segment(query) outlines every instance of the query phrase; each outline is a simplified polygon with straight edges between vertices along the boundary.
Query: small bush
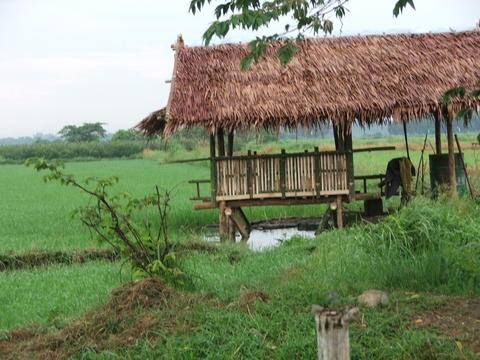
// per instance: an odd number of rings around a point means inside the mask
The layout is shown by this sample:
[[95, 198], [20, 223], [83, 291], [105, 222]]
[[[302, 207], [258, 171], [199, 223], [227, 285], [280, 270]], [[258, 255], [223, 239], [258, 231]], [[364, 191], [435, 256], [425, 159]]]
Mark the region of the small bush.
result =
[[63, 185], [70, 186], [80, 190], [91, 198], [93, 202], [76, 210], [74, 214], [84, 224], [100, 243], [105, 243], [109, 245], [118, 253], [126, 257], [130, 261], [134, 277], [159, 276], [170, 283], [184, 285], [185, 275], [177, 266], [177, 256], [168, 237], [168, 228], [167, 213], [169, 208], [170, 196], [168, 191], [160, 192], [159, 188], [155, 186], [155, 192], [142, 198], [134, 198], [129, 193], [112, 194], [111, 187], [118, 182], [118, 178], [114, 177], [106, 178], [89, 178], [81, 182], [76, 180], [72, 174], [63, 174], [63, 167], [61, 163], [51, 163], [44, 159], [32, 158], [27, 161], [27, 165], [31, 165], [38, 171], [46, 171], [45, 181], [57, 181]]

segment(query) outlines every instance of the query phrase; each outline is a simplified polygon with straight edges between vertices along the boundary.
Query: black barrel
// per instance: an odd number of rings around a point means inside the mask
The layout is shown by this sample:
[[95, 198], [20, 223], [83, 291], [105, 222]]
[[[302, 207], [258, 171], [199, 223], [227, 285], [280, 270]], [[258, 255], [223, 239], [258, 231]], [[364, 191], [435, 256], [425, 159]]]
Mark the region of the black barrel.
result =
[[[438, 195], [439, 188], [448, 186], [448, 154], [435, 154], [433, 155], [429, 155], [430, 179], [432, 192], [434, 196]], [[456, 153], [455, 156], [455, 173], [456, 177], [457, 189], [458, 194], [463, 195], [467, 194], [467, 188], [466, 179], [462, 164], [462, 159], [460, 154]]]

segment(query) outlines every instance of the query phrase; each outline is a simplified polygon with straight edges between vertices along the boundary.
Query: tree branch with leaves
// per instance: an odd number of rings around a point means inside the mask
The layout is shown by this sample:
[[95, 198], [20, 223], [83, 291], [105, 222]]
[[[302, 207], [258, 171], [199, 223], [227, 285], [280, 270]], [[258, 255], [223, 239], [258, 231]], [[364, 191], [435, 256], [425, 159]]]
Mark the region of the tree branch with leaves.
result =
[[[91, 177], [82, 182], [78, 181], [74, 176], [63, 172], [64, 166], [59, 162], [49, 162], [44, 159], [35, 158], [27, 160], [27, 166], [32, 166], [35, 170], [48, 173], [43, 177], [46, 182], [56, 181], [66, 186], [73, 186], [89, 196], [94, 201], [87, 205], [76, 209], [74, 213], [96, 238], [101, 243], [107, 243], [116, 251], [130, 260], [135, 277], [152, 276], [159, 276], [168, 281], [179, 284], [183, 283], [186, 278], [185, 274], [178, 268], [174, 249], [168, 238], [168, 212], [170, 201], [170, 191], [161, 191], [156, 185], [155, 192], [142, 198], [136, 198], [125, 192], [114, 195], [111, 194], [111, 188], [118, 183], [118, 177], [99, 178]], [[157, 214], [152, 217], [152, 210]]]
[[[286, 21], [284, 31], [271, 33], [267, 35], [258, 36], [249, 43], [249, 54], [241, 62], [241, 68], [246, 69], [255, 61], [257, 61], [264, 56], [269, 46], [275, 42], [280, 42], [281, 46], [277, 49], [277, 56], [280, 62], [285, 65], [296, 55], [296, 42], [303, 39], [307, 33], [314, 35], [323, 34], [327, 35], [333, 32], [335, 19], [341, 22], [346, 14], [349, 0], [271, 0], [267, 1], [253, 0], [190, 0], [190, 12], [196, 14], [204, 10], [205, 6], [214, 3], [218, 4], [214, 10], [215, 21], [207, 28], [203, 35], [204, 45], [208, 46], [215, 37], [220, 39], [225, 38], [230, 31], [238, 29], [256, 32], [268, 27], [274, 22]], [[396, 17], [409, 5], [415, 9], [413, 0], [397, 0], [392, 14]]]

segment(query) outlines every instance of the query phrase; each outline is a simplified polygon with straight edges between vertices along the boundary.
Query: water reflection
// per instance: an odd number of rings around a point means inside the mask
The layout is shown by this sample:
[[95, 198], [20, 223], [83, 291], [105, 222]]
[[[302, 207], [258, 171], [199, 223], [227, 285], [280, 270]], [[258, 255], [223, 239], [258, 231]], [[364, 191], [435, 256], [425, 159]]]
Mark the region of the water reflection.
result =
[[[287, 240], [295, 236], [297, 236], [311, 239], [315, 237], [315, 231], [301, 230], [295, 227], [289, 228], [262, 230], [257, 230], [255, 229], [251, 231], [247, 244], [249, 248], [255, 251], [260, 251], [277, 246], [282, 242]], [[218, 233], [211, 233], [204, 236], [207, 241], [219, 242], [219, 238]], [[236, 242], [240, 242], [242, 237], [238, 234], [236, 236]]]

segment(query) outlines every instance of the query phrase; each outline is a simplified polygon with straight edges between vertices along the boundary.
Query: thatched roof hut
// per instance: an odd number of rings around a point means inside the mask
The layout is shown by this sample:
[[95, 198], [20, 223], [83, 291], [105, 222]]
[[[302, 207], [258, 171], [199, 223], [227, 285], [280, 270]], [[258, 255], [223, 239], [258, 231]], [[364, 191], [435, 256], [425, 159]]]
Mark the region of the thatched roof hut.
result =
[[[299, 44], [297, 54], [287, 66], [282, 66], [275, 57], [276, 46], [270, 48], [266, 57], [244, 72], [240, 68], [240, 61], [249, 52], [246, 44], [234, 44], [205, 47], [185, 47], [181, 40], [175, 48], [175, 65], [167, 111], [166, 133], [170, 133], [181, 127], [202, 126], [213, 132], [220, 128], [228, 130], [244, 128], [312, 127], [330, 121], [342, 126], [356, 122], [361, 125], [386, 122], [390, 119], [407, 121], [430, 115], [442, 108], [442, 96], [446, 90], [459, 85], [471, 90], [480, 78], [480, 31], [450, 33], [340, 37], [336, 38], [308, 39]], [[480, 106], [480, 100], [467, 97], [451, 102], [449, 110], [456, 111], [463, 105]]]

